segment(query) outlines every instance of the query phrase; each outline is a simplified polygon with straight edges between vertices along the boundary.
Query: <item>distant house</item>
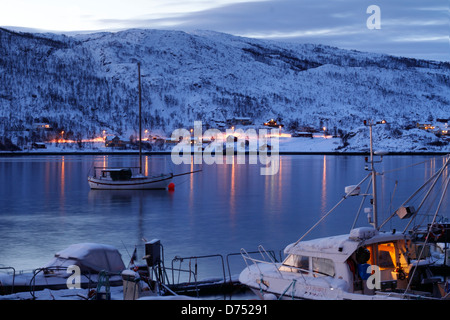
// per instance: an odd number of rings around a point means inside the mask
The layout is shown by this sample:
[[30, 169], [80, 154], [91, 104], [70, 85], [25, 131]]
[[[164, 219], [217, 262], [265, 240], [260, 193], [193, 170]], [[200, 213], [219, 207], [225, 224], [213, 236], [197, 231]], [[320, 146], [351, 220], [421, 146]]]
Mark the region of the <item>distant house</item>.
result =
[[52, 130], [52, 126], [50, 124], [46, 123], [33, 123], [32, 127], [34, 128], [32, 129], [39, 130]]
[[107, 147], [123, 149], [126, 147], [126, 142], [122, 140], [117, 136], [116, 136], [110, 140], [106, 139], [105, 142], [105, 146]]
[[253, 120], [251, 118], [247, 117], [234, 117], [226, 120], [226, 124], [229, 125], [251, 125], [253, 124]]
[[183, 139], [184, 138], [180, 137], [176, 139], [175, 139], [171, 137], [166, 139], [165, 138], [165, 143], [170, 144], [176, 144], [180, 143]]
[[270, 120], [264, 123], [265, 126], [273, 127], [277, 127], [277, 128], [285, 126], [283, 125], [278, 123], [273, 119]]
[[319, 131], [315, 128], [310, 126], [302, 126], [298, 128], [298, 131], [303, 132], [312, 133], [317, 132]]
[[[182, 143], [182, 144], [186, 143], [186, 140], [182, 137], [178, 137], [180, 138], [168, 138], [164, 140], [161, 140], [167, 144], [177, 144]], [[200, 139], [197, 137], [192, 137], [192, 136], [185, 139], [189, 139], [191, 145], [193, 145], [197, 143], [199, 141], [203, 144], [204, 143], [208, 143], [210, 142], [209, 139], [204, 138]]]
[[300, 137], [313, 138], [313, 133], [311, 132], [297, 132], [299, 131], [292, 133], [292, 137]]
[[429, 123], [417, 123], [416, 126], [418, 129], [427, 130], [434, 130], [435, 128], [435, 126], [433, 124]]
[[40, 142], [36, 142], [32, 143], [31, 147], [34, 149], [46, 149], [46, 145], [44, 143]]

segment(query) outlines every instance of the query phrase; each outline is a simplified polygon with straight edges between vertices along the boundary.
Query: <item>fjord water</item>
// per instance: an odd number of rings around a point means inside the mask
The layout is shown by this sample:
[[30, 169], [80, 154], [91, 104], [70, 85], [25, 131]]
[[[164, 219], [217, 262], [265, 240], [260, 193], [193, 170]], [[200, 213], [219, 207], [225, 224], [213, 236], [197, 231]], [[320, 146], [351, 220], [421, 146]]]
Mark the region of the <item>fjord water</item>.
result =
[[[75, 243], [90, 242], [109, 244], [119, 248], [126, 266], [136, 245], [138, 250], [138, 261], [143, 255], [143, 239], [160, 239], [164, 249], [165, 266], [170, 266], [174, 256], [185, 257], [237, 253], [243, 248], [252, 252], [261, 244], [268, 250], [273, 250], [278, 254], [288, 244], [294, 242], [342, 198], [345, 186], [357, 184], [366, 176], [364, 156], [344, 155], [281, 155], [278, 174], [271, 176], [260, 175], [261, 164], [247, 164], [228, 163], [211, 165], [173, 164], [169, 155], [144, 156], [144, 174], [172, 171], [176, 174], [201, 169], [199, 173], [174, 178], [175, 190], [119, 191], [90, 190], [86, 179], [93, 166], [137, 166], [137, 157], [126, 155], [77, 155], [0, 157], [0, 266], [13, 266], [17, 270], [29, 270], [44, 266], [55, 253]], [[442, 156], [385, 156], [377, 171], [388, 172], [378, 178], [380, 221], [384, 219], [443, 164]], [[361, 198], [355, 197], [348, 200], [315, 229], [307, 238], [345, 233], [349, 231], [355, 217]], [[221, 263], [213, 258], [204, 262], [211, 275], [222, 275]], [[239, 273], [243, 261], [237, 254], [230, 257], [231, 274]], [[450, 210], [449, 197], [445, 198], [440, 214], [447, 216]], [[357, 225], [367, 225], [366, 213], [361, 213]], [[388, 223], [386, 227], [402, 229], [399, 225]]]

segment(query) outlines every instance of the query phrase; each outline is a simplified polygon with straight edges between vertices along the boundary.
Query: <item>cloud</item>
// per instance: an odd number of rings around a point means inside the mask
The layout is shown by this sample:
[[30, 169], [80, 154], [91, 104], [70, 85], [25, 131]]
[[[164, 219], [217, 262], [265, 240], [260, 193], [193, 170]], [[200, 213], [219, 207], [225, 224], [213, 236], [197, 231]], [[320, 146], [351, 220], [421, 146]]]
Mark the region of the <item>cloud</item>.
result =
[[[411, 0], [406, 3], [394, 2], [390, 0], [375, 0], [381, 11], [381, 30], [368, 30], [366, 23], [370, 15], [365, 11], [374, 1], [350, 0], [317, 1], [313, 0], [270, 0], [272, 1], [241, 2], [185, 14], [180, 16], [169, 19], [172, 27], [183, 30], [204, 29], [218, 31], [243, 36], [272, 39], [295, 42], [320, 43], [350, 49], [420, 58], [450, 61], [448, 38], [448, 28], [449, 24], [448, 7], [445, 11], [445, 0], [429, 0], [425, 6], [423, 0]], [[147, 20], [142, 22], [141, 26], [154, 26], [163, 22]]]
[[[118, 0], [67, 0], [63, 1], [49, 0], [36, 1], [28, 0], [9, 1], [0, 12], [0, 20], [3, 24], [51, 30], [117, 30], [129, 28], [147, 28], [174, 29], [188, 31], [199, 29], [210, 30], [244, 36], [307, 43], [317, 43], [349, 49], [431, 59], [450, 61], [449, 52], [449, 13], [447, 0], [411, 0], [407, 1], [377, 0], [212, 0], [132, 0], [125, 2]], [[366, 24], [368, 17], [367, 8], [374, 3], [381, 9], [381, 29], [369, 30]]]

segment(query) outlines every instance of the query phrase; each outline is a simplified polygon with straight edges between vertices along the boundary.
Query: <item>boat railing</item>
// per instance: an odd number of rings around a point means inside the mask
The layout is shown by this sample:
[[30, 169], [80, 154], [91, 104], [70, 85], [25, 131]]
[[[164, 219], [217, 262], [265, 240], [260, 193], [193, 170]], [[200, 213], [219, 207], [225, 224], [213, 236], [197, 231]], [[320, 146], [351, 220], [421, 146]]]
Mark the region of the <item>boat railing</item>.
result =
[[[0, 270], [12, 270], [12, 275], [13, 273], [12, 279], [11, 290], [11, 294], [14, 293], [14, 289], [15, 281], [16, 271], [14, 267], [0, 267]], [[0, 290], [0, 294], [7, 294], [7, 292], [3, 292], [3, 290]], [[0, 289], [4, 289], [1, 287], [3, 287], [1, 281], [0, 282]]]
[[[283, 278], [281, 267], [288, 269], [292, 272], [298, 273], [302, 277], [305, 282], [306, 280], [305, 275], [309, 275], [314, 277], [318, 277], [329, 276], [327, 274], [312, 270], [282, 264], [280, 267], [275, 264], [278, 263], [271, 258], [274, 256], [269, 255], [262, 246], [256, 253], [260, 253], [263, 259], [258, 259], [251, 257], [249, 252], [242, 248], [241, 250], [241, 254], [243, 258], [248, 269], [249, 269], [249, 265], [248, 261], [251, 261], [258, 269], [261, 274], [262, 274], [261, 270], [258, 264], [263, 264], [272, 265], [279, 275]], [[255, 253], [254, 251], [250, 253]]]
[[[179, 288], [182, 287], [187, 288], [192, 287], [199, 295], [199, 287], [204, 283], [202, 282], [208, 283], [215, 282], [219, 284], [226, 284], [225, 266], [223, 256], [219, 254], [213, 254], [211, 255], [181, 257], [177, 256], [172, 259], [171, 267], [172, 275], [172, 285]], [[202, 259], [218, 259], [220, 262], [222, 274], [221, 278], [214, 279], [210, 279], [203, 281], [199, 281], [198, 260]], [[183, 269], [181, 264], [187, 260], [189, 269]], [[179, 261], [179, 266], [177, 269], [173, 264]]]
[[259, 264], [263, 264], [272, 265], [275, 271], [276, 270], [283, 279], [283, 276], [281, 272], [277, 266], [275, 261], [269, 256], [265, 250], [263, 251], [261, 246], [259, 246], [258, 249], [258, 253], [260, 253], [262, 257], [262, 259], [257, 259], [253, 257], [251, 257], [249, 252], [248, 252], [243, 248], [241, 248], [241, 255], [248, 269], [250, 270], [249, 261], [253, 263], [258, 269], [261, 274], [262, 274]]
[[[52, 267], [48, 267], [38, 268], [33, 270], [33, 275], [31, 279], [29, 284], [30, 286], [30, 294], [34, 297], [35, 297], [36, 285], [36, 276], [42, 272], [45, 276], [58, 275], [59, 272], [64, 272], [62, 273], [67, 274], [67, 267], [61, 266], [50, 266]], [[84, 276], [88, 281], [88, 289], [91, 289], [91, 285], [96, 285], [96, 282], [92, 280], [92, 275], [96, 275], [99, 273], [92, 273], [88, 271], [86, 272], [82, 272], [81, 271], [80, 276]]]

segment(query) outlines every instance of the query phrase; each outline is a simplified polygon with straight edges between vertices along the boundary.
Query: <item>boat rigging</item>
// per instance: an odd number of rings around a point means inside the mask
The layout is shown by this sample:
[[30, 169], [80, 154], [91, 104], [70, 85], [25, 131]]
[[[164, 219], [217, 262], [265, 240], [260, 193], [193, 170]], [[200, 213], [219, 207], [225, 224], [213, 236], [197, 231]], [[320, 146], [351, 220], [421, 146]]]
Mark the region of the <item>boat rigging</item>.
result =
[[[88, 176], [88, 182], [91, 189], [112, 190], [132, 190], [165, 189], [172, 185], [172, 179], [176, 176], [202, 171], [200, 170], [174, 175], [172, 172], [168, 173], [162, 173], [149, 176], [143, 175], [142, 170], [142, 99], [140, 63], [138, 63], [138, 81], [139, 103], [139, 168], [129, 167], [112, 168], [110, 167], [94, 167], [94, 172], [92, 176]], [[132, 171], [138, 168], [138, 174]]]
[[[450, 270], [450, 266], [447, 256], [447, 245], [450, 241], [450, 225], [437, 221], [437, 215], [445, 198], [450, 178], [448, 167], [450, 163], [450, 155], [446, 156], [443, 166], [434, 175], [383, 222], [379, 222], [379, 210], [377, 200], [377, 176], [381, 174], [376, 171], [375, 164], [381, 162], [384, 154], [373, 151], [372, 127], [386, 122], [365, 121], [365, 125], [369, 127], [370, 137], [370, 159], [366, 159], [366, 168], [369, 172], [358, 185], [347, 187], [343, 198], [299, 239], [285, 248], [286, 259], [281, 263], [277, 262], [260, 246], [261, 259], [252, 258], [244, 248], [240, 250], [246, 265], [239, 278], [240, 282], [248, 286], [262, 299], [351, 299], [355, 300], [396, 299], [449, 299], [450, 295], [448, 291]], [[329, 216], [347, 198], [362, 195], [363, 199], [357, 213], [357, 218], [367, 195], [372, 196], [370, 212], [369, 227], [355, 228], [356, 218], [348, 234], [305, 240], [306, 236]], [[443, 182], [443, 189], [431, 223], [424, 229], [407, 230], [410, 224], [431, 194], [431, 190], [436, 186], [439, 179]], [[389, 231], [382, 231], [382, 227], [395, 216], [401, 219], [411, 219], [403, 232]], [[431, 182], [431, 185], [417, 209], [407, 203]], [[438, 252], [440, 264], [437, 259], [430, 259], [430, 251], [438, 248], [437, 242], [442, 242], [445, 247], [445, 252]], [[369, 180], [366, 193], [360, 194], [361, 184]], [[375, 155], [379, 155], [381, 160], [375, 160]], [[372, 191], [369, 195], [368, 192], [371, 185]]]

